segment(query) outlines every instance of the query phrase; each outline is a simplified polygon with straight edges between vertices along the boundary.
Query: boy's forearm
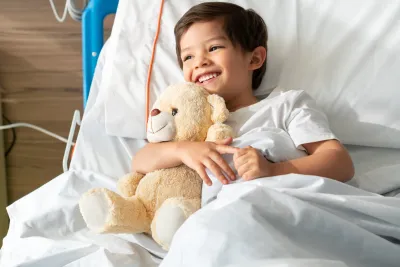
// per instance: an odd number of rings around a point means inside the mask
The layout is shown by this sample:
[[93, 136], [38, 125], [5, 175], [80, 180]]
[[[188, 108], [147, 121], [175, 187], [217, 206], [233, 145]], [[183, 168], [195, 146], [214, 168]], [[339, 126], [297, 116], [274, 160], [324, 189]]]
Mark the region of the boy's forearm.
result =
[[132, 170], [140, 173], [145, 174], [156, 170], [165, 168], [169, 168], [181, 165], [182, 162], [177, 152], [177, 142], [166, 142], [164, 143], [148, 143], [145, 147], [138, 151], [132, 160]]
[[354, 169], [352, 161], [350, 157], [346, 152], [333, 149], [319, 152], [309, 156], [293, 160], [273, 164], [273, 176], [286, 174], [293, 173], [309, 175], [313, 175], [325, 177], [340, 181], [345, 182], [349, 181], [354, 175]]

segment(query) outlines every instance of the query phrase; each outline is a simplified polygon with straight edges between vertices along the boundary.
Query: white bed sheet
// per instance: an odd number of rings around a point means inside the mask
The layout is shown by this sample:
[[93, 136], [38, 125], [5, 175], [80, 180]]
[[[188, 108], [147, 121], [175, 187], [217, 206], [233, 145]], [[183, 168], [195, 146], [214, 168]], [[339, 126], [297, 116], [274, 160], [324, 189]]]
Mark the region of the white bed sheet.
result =
[[400, 199], [379, 196], [333, 180], [319, 177], [293, 174], [255, 180], [250, 182], [224, 186], [217, 199], [206, 206], [189, 218], [176, 234], [168, 254], [161, 264], [160, 267], [215, 267], [236, 265], [237, 266], [252, 266], [253, 262], [277, 260], [276, 264], [267, 266], [325, 266], [328, 261], [332, 266], [366, 267], [387, 266], [398, 267], [400, 262]]
[[[10, 228], [1, 251], [0, 266], [24, 266], [28, 267], [39, 266], [66, 266], [70, 267], [85, 266], [157, 266], [160, 262], [159, 258], [166, 254], [149, 238], [143, 235], [97, 235], [88, 231], [80, 214], [77, 203], [81, 194], [92, 187], [105, 187], [115, 190], [116, 179], [130, 170], [130, 155], [144, 144], [144, 141], [117, 138], [106, 134], [104, 123], [104, 92], [99, 91], [104, 53], [103, 51], [96, 72], [91, 93], [78, 138], [75, 152], [69, 171], [62, 174], [37, 190], [10, 205], [7, 210], [11, 219]], [[355, 156], [362, 155], [361, 160], [355, 160], [356, 168], [361, 169], [366, 159], [370, 159], [375, 152], [366, 148], [355, 148], [351, 151]], [[309, 264], [315, 260], [310, 261], [287, 259], [281, 259], [280, 263], [286, 266], [299, 266], [305, 262]], [[393, 154], [384, 152], [388, 156], [386, 163], [400, 155], [399, 151], [393, 150]], [[324, 190], [323, 184], [310, 184], [311, 188]], [[341, 266], [334, 262], [331, 266]], [[379, 162], [375, 161], [376, 171]], [[316, 263], [321, 264], [325, 261], [320, 260]], [[182, 239], [176, 242], [188, 242]], [[185, 262], [190, 266], [195, 266], [190, 263]]]
[[400, 189], [400, 149], [378, 148], [373, 147], [355, 146], [348, 145], [347, 148], [352, 158], [355, 168], [356, 175], [349, 183], [361, 189], [383, 195], [391, 195], [393, 196], [396, 190]]

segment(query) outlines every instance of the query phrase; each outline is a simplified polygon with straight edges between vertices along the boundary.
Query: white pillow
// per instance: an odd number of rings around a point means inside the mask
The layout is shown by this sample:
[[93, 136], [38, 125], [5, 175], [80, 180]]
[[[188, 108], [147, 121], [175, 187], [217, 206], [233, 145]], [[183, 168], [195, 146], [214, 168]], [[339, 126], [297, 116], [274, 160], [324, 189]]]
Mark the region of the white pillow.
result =
[[[108, 77], [103, 80], [103, 88], [109, 92], [106, 104], [106, 126], [107, 134], [135, 138], [145, 138], [145, 88], [148, 68], [151, 56], [152, 46], [157, 26], [157, 19], [159, 11], [160, 0], [142, 1], [120, 0], [113, 27], [107, 62], [105, 68]], [[265, 95], [273, 90], [278, 83], [284, 59], [289, 51], [291, 40], [295, 35], [296, 27], [296, 1], [259, 1], [237, 0], [228, 2], [239, 4], [245, 8], [253, 8], [263, 16], [267, 24], [275, 24], [269, 30], [269, 39], [268, 70], [259, 90], [255, 91], [257, 95]], [[151, 83], [151, 107], [158, 95], [170, 84], [183, 80], [183, 76], [178, 64], [175, 51], [175, 41], [173, 29], [177, 21], [191, 6], [205, 1], [195, 0], [171, 0], [165, 2], [162, 18], [162, 23], [155, 58]]]
[[[268, 70], [257, 95], [267, 94], [276, 86], [292, 89], [302, 89], [308, 92], [328, 115], [332, 129], [343, 143], [350, 144], [400, 148], [400, 106], [396, 103], [400, 98], [400, 24], [397, 11], [400, 7], [400, 2], [367, 0], [363, 1], [331, 0], [276, 1], [239, 0], [231, 2], [247, 8], [253, 8], [264, 18], [269, 30]], [[110, 48], [105, 68], [107, 75], [102, 85], [108, 93], [105, 116], [107, 133], [113, 135], [136, 138], [145, 138], [145, 87], [153, 40], [156, 31], [160, 0], [144, 1], [120, 0], [113, 30], [110, 39]], [[191, 6], [204, 1], [194, 0], [187, 1], [171, 0], [165, 2], [161, 28], [153, 70], [151, 89], [151, 105], [163, 89], [170, 84], [184, 79], [176, 60], [173, 28], [176, 22]]]
[[332, 130], [345, 144], [400, 148], [400, 12], [400, 1], [316, 1], [301, 1], [301, 6], [297, 20], [297, 44], [293, 45], [281, 74], [280, 86], [288, 89], [293, 88], [304, 89], [312, 96], [328, 116]]

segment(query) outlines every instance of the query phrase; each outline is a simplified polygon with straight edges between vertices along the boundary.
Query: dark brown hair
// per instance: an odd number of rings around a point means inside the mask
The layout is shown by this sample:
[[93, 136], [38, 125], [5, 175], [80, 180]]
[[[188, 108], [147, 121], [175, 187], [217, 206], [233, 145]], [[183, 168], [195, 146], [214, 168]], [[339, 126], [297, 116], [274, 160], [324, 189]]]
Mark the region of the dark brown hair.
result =
[[[189, 28], [193, 23], [213, 20], [222, 18], [223, 22], [223, 29], [234, 46], [239, 45], [244, 51], [249, 52], [260, 46], [267, 48], [268, 34], [266, 25], [261, 16], [251, 9], [246, 10], [238, 5], [224, 2], [205, 2], [194, 6], [187, 11], [180, 19], [175, 26], [174, 30], [176, 45], [176, 53], [180, 67], [182, 68], [183, 64], [180, 54], [181, 54], [180, 40], [182, 36]], [[253, 72], [252, 81], [252, 88], [257, 89], [260, 85], [266, 70], [266, 61], [264, 61], [263, 65], [258, 69]]]

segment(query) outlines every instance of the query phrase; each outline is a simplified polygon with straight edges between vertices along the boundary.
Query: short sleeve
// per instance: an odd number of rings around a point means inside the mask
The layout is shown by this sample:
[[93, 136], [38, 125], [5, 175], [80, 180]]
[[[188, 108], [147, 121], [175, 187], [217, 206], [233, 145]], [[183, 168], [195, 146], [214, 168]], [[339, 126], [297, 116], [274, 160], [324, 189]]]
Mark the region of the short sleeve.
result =
[[304, 144], [328, 140], [337, 139], [330, 129], [328, 119], [324, 112], [318, 108], [314, 100], [304, 91], [300, 91], [300, 92], [295, 99], [290, 113], [286, 122], [286, 128], [296, 147], [300, 149], [305, 149], [301, 146]]

